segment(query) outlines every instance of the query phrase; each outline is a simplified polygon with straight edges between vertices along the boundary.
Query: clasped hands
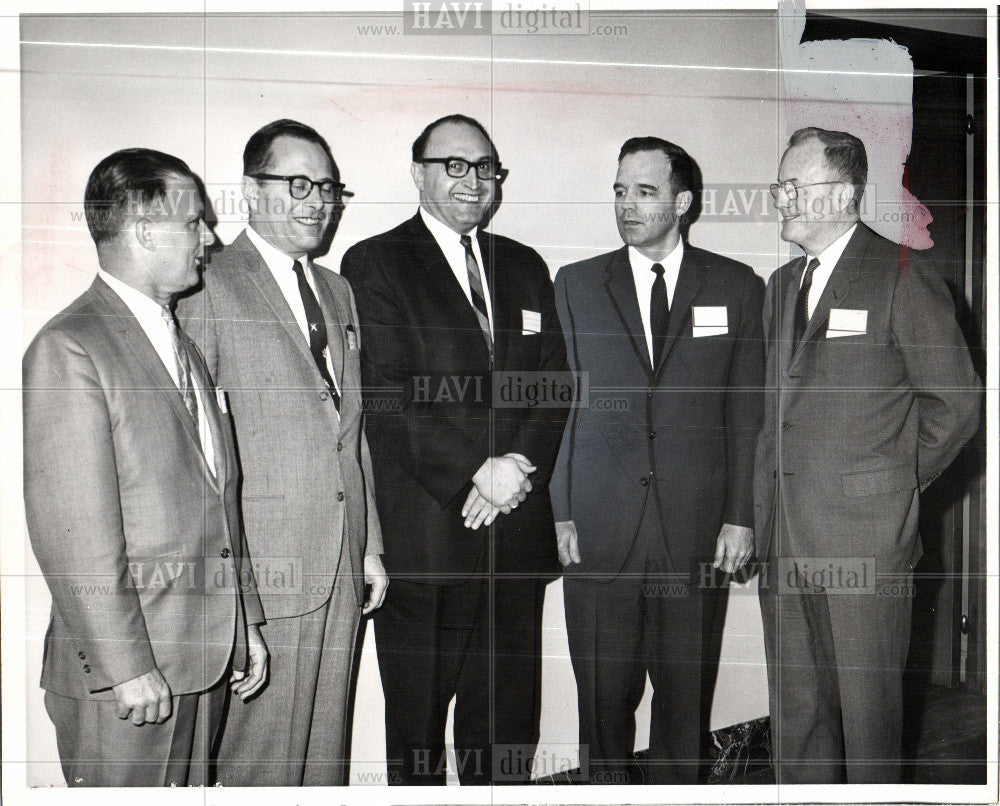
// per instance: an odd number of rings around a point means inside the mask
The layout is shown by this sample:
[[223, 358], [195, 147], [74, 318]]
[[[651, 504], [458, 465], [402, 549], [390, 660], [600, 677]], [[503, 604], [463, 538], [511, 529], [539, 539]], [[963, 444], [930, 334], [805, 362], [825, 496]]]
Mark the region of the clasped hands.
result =
[[488, 458], [472, 478], [473, 485], [462, 507], [462, 514], [466, 528], [477, 529], [481, 526], [489, 526], [499, 514], [508, 514], [521, 503], [532, 489], [532, 484], [528, 476], [537, 469], [523, 454], [509, 453], [503, 456]]

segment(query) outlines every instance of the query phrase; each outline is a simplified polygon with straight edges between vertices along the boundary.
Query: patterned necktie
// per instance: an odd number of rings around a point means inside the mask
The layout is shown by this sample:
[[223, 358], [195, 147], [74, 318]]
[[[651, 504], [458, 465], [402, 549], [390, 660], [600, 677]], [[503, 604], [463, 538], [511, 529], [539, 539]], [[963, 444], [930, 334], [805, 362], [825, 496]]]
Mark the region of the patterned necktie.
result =
[[302, 264], [296, 260], [292, 267], [297, 279], [298, 288], [303, 304], [306, 316], [308, 328], [310, 349], [317, 367], [332, 396], [334, 403], [339, 413], [341, 401], [334, 382], [329, 370], [324, 353], [328, 345], [328, 336], [324, 318], [317, 299], [305, 276]]
[[185, 341], [180, 334], [180, 329], [173, 314], [167, 305], [161, 308], [161, 315], [165, 322], [171, 341], [178, 378], [179, 390], [186, 408], [194, 422], [196, 429], [198, 429], [198, 401], [191, 380], [190, 360]]
[[479, 270], [479, 266], [472, 248], [470, 235], [460, 235], [460, 241], [465, 250], [466, 263], [470, 289], [473, 305], [488, 348], [492, 355], [493, 343], [490, 328], [487, 308], [484, 291]]
[[663, 355], [670, 319], [670, 313], [666, 285], [664, 277], [665, 269], [660, 263], [655, 263], [651, 266], [651, 270], [656, 276], [651, 290], [650, 303], [650, 324], [653, 346], [653, 368], [658, 367]]
[[807, 327], [809, 319], [808, 301], [814, 273], [821, 263], [817, 258], [812, 258], [808, 264], [796, 301], [794, 316], [794, 335], [793, 350], [798, 348]]

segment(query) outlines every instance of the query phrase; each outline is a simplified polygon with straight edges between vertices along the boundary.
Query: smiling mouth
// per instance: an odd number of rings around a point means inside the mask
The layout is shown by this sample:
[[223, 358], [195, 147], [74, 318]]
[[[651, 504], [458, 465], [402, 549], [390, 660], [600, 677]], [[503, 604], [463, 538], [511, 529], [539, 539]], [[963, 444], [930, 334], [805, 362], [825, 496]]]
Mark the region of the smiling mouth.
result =
[[451, 196], [458, 201], [465, 203], [479, 203], [481, 199], [480, 195], [460, 193], [455, 193]]
[[322, 223], [322, 219], [320, 217], [304, 216], [297, 216], [293, 219], [300, 224], [311, 227], [316, 226]]

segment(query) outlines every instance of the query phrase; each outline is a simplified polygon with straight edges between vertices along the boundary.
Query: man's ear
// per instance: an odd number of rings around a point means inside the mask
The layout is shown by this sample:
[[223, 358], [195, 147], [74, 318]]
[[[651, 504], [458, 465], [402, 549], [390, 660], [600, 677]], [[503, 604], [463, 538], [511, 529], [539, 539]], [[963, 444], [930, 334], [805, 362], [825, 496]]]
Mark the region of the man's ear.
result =
[[856, 189], [855, 185], [849, 182], [843, 182], [838, 185], [838, 190], [835, 196], [838, 211], [845, 211], [849, 209], [856, 196]]
[[686, 190], [677, 194], [675, 198], [675, 213], [677, 218], [682, 217], [690, 208], [693, 202], [693, 192]]
[[258, 181], [252, 177], [243, 175], [242, 180], [242, 192], [245, 199], [247, 200], [250, 211], [256, 214], [258, 211], [259, 185]]
[[424, 181], [425, 167], [422, 163], [413, 162], [411, 165], [411, 176], [417, 189], [422, 192], [424, 188]]
[[140, 246], [149, 251], [155, 251], [156, 247], [151, 220], [146, 217], [141, 217], [136, 220], [134, 227], [134, 231], [136, 239]]

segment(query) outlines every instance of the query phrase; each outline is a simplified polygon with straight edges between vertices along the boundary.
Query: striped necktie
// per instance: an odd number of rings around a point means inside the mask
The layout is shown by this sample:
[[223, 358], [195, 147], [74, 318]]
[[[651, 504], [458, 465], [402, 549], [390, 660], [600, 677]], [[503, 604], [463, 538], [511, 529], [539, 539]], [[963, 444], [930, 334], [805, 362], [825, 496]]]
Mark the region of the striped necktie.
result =
[[487, 306], [478, 263], [472, 248], [470, 236], [466, 234], [460, 237], [460, 241], [464, 248], [470, 289], [473, 305], [488, 348], [492, 355], [493, 341], [490, 329]]

